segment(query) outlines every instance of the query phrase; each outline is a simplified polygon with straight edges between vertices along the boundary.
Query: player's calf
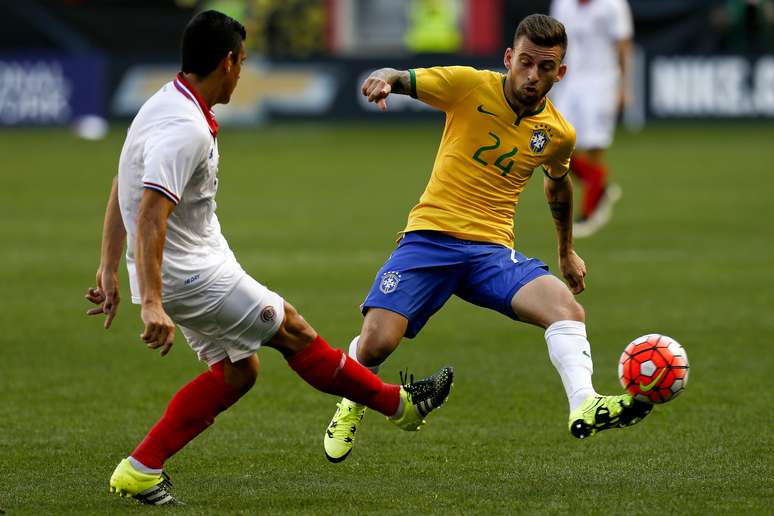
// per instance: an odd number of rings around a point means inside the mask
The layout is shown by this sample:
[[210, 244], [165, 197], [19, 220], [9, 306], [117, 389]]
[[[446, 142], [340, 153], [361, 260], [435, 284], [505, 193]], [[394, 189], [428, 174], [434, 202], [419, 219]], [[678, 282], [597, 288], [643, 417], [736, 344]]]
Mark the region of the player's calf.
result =
[[395, 414], [400, 404], [400, 386], [396, 385], [386, 384], [377, 376], [338, 349], [331, 348], [325, 340], [318, 336], [303, 350], [287, 359], [289, 366], [305, 381], [322, 392], [341, 396], [374, 409], [388, 416]]
[[228, 360], [224, 360], [210, 366], [210, 371], [223, 378], [224, 382], [230, 386], [236, 395], [240, 397], [247, 393], [253, 386], [257, 379], [259, 371], [259, 358], [254, 354], [249, 357], [235, 362]]

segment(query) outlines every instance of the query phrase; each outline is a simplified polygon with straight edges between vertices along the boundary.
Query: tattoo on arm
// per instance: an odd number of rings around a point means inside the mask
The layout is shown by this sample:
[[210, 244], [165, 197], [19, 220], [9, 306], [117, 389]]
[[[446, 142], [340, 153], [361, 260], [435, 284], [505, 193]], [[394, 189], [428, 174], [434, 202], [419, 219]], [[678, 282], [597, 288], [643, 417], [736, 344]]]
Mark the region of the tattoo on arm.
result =
[[544, 189], [555, 227], [557, 232], [558, 246], [560, 257], [568, 255], [572, 250], [572, 218], [573, 210], [572, 183], [570, 177], [565, 175], [561, 180], [544, 179]]
[[549, 204], [552, 215], [555, 221], [563, 223], [567, 221], [570, 208], [570, 203], [565, 201], [553, 201], [549, 203]]
[[410, 75], [408, 71], [398, 71], [396, 80], [393, 84], [393, 92], [396, 93], [408, 95], [411, 93]]
[[407, 95], [411, 93], [410, 73], [406, 70], [398, 70], [390, 68], [385, 68], [374, 71], [372, 75], [389, 83], [392, 88], [392, 93], [403, 94]]

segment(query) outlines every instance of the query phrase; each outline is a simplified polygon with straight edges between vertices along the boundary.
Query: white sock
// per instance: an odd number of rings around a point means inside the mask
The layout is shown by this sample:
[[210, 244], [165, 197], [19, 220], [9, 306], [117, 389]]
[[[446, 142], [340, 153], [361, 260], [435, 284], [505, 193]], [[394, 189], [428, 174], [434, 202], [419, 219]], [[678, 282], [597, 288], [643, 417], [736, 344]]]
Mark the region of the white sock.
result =
[[[349, 356], [359, 363], [357, 356], [357, 352], [359, 340], [359, 334], [350, 343], [348, 352]], [[374, 366], [363, 366], [365, 367], [375, 374], [378, 374], [381, 365], [376, 365]]]
[[162, 473], [162, 469], [156, 469], [150, 468], [146, 466], [142, 463], [131, 456], [130, 455], [127, 459], [133, 467], [133, 468], [142, 473], [152, 475], [159, 475]]
[[396, 412], [391, 416], [389, 416], [389, 419], [399, 419], [403, 414], [403, 412], [405, 407], [403, 397], [399, 397], [399, 405]]
[[577, 321], [565, 320], [553, 323], [546, 329], [545, 334], [550, 359], [560, 376], [569, 402], [570, 412], [576, 408], [589, 397], [596, 394], [592, 384], [593, 365], [590, 353], [590, 345], [587, 339], [585, 324]]

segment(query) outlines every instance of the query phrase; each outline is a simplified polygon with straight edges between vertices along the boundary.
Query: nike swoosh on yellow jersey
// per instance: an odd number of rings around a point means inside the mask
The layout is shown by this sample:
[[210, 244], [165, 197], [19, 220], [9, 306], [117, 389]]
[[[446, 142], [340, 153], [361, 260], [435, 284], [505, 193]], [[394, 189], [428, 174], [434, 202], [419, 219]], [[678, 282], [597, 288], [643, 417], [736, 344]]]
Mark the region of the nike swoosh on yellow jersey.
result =
[[477, 107], [477, 111], [481, 112], [482, 113], [494, 116], [498, 116], [495, 113], [487, 111], [483, 106], [483, 104], [482, 104]]
[[655, 385], [661, 378], [666, 370], [666, 368], [663, 368], [657, 376], [649, 384], [645, 385], [640, 381], [639, 385], [642, 392], [647, 392], [652, 389]]

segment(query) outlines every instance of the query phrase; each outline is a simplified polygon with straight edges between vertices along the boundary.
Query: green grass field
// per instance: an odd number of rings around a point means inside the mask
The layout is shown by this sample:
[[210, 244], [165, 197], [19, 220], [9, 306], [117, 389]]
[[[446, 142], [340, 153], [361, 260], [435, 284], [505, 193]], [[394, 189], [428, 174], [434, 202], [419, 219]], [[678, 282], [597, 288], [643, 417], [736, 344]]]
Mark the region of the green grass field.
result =
[[[394, 382], [404, 367], [422, 376], [447, 363], [456, 366], [457, 380], [447, 406], [418, 434], [402, 433], [376, 414], [368, 413], [353, 455], [341, 465], [328, 464], [322, 453], [322, 436], [337, 401], [304, 385], [274, 350], [261, 351], [262, 373], [256, 388], [167, 465], [186, 507], [169, 511], [184, 514], [670, 514], [771, 514], [774, 503], [774, 398], [772, 394], [774, 315], [773, 204], [774, 129], [769, 125], [654, 126], [639, 134], [619, 134], [609, 160], [624, 193], [614, 220], [601, 234], [576, 244], [590, 271], [583, 295], [595, 361], [595, 385], [600, 392], [619, 391], [616, 363], [626, 343], [643, 333], [662, 332], [683, 343], [691, 361], [690, 384], [680, 399], [656, 409], [643, 424], [576, 442], [566, 430], [566, 402], [560, 381], [548, 359], [541, 331], [453, 299], [414, 341], [406, 341], [383, 368], [383, 377]], [[107, 494], [107, 480], [116, 463], [130, 451], [163, 410], [172, 392], [203, 369], [180, 336], [171, 354], [163, 360], [140, 344], [139, 311], [129, 303], [128, 284], [123, 282], [124, 303], [111, 331], [85, 316], [84, 290], [94, 282], [104, 205], [125, 129], [114, 128], [109, 138], [99, 143], [80, 141], [64, 131], [1, 132], [0, 267], [0, 508], [7, 514], [118, 514], [156, 511]], [[283, 126], [262, 130], [225, 130], [221, 136], [219, 215], [227, 238], [246, 270], [291, 301], [329, 342], [344, 348], [361, 324], [358, 307], [428, 178], [440, 132], [438, 124], [403, 126], [388, 123], [376, 126]], [[555, 242], [539, 176], [534, 178], [522, 201], [516, 223], [519, 249], [556, 267]]]

